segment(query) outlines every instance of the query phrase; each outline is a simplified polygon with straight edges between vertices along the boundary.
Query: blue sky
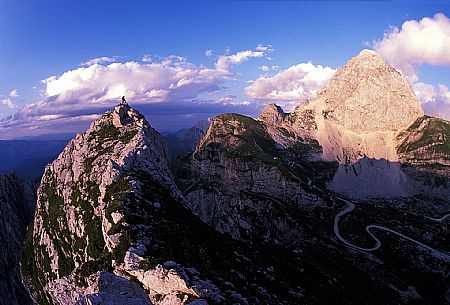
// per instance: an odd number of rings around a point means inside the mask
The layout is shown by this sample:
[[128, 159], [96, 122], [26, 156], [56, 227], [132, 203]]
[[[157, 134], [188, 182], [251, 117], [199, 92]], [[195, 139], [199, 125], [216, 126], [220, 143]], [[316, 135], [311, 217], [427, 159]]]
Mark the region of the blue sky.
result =
[[[136, 103], [135, 107], [146, 113], [152, 125], [161, 130], [171, 130], [192, 125], [194, 121], [226, 111], [233, 111], [256, 115], [264, 101], [263, 96], [249, 95], [246, 89], [254, 81], [262, 76], [271, 77], [297, 64], [310, 62], [334, 69], [339, 68], [364, 48], [373, 46], [371, 41], [383, 39], [383, 34], [393, 26], [401, 27], [405, 21], [432, 17], [439, 12], [450, 18], [450, 4], [446, 1], [395, 1], [389, 2], [367, 1], [317, 1], [160, 1], [48, 1], [1, 0], [0, 8], [0, 100], [9, 100], [12, 104], [0, 105], [3, 121], [1, 138], [35, 134], [81, 130], [87, 126], [90, 117], [110, 107], [100, 95], [92, 92], [95, 88], [82, 87], [90, 94], [80, 93], [64, 100], [65, 107], [50, 113], [53, 103], [61, 103], [62, 97], [49, 96], [49, 85], [41, 81], [53, 76], [60, 78], [65, 72], [81, 68], [81, 63], [104, 56], [119, 63], [134, 62], [141, 64], [160, 63], [170, 55], [182, 56], [182, 69], [215, 69], [219, 56], [230, 56], [246, 50], [254, 52], [242, 61], [230, 64], [224, 69], [229, 74], [207, 71], [215, 74], [204, 87], [193, 86], [187, 91], [170, 93], [168, 100], [160, 99], [149, 102]], [[437, 92], [440, 85], [450, 86], [450, 70], [445, 59], [433, 65], [419, 59], [414, 63], [418, 82], [433, 86]], [[42, 108], [20, 108], [43, 100]], [[80, 114], [86, 115], [85, 120], [64, 120], [69, 116], [75, 117]], [[94, 105], [86, 99], [98, 99], [102, 105]], [[151, 61], [142, 62], [144, 55], [151, 55]], [[42, 122], [38, 115], [46, 121], [45, 126], [33, 122]], [[147, 84], [133, 85], [135, 91]], [[205, 56], [205, 50], [212, 50], [212, 56]], [[293, 100], [281, 99], [281, 103], [293, 103]], [[58, 88], [58, 94], [63, 95], [64, 88]], [[105, 67], [113, 62], [99, 62]], [[143, 91], [136, 98], [143, 101]], [[71, 103], [79, 105], [69, 111]], [[170, 67], [181, 66], [177, 62]], [[216, 102], [221, 99], [227, 103]]]

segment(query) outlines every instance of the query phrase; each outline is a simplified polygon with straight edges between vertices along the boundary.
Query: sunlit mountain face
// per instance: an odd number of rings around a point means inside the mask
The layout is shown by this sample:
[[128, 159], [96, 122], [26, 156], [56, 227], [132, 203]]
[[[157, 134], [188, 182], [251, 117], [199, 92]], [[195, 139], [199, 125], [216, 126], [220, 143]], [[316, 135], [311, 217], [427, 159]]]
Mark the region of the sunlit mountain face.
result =
[[1, 37], [0, 136], [0, 296], [0, 304], [112, 304], [197, 305], [232, 304], [450, 304], [449, 268], [450, 256], [448, 226], [450, 207], [450, 102], [449, 86], [450, 6], [444, 3], [336, 3], [331, 9], [328, 3], [302, 2], [214, 2], [90, 3], [6, 1], [0, 8]]

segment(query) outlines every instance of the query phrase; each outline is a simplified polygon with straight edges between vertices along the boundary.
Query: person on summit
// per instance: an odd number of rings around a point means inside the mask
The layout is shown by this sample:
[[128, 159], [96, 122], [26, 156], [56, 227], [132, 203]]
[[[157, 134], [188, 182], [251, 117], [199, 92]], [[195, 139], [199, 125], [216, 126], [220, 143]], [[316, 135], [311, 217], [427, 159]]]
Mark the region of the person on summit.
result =
[[122, 105], [126, 105], [127, 103], [126, 98], [125, 100], [125, 96], [122, 96], [121, 103]]

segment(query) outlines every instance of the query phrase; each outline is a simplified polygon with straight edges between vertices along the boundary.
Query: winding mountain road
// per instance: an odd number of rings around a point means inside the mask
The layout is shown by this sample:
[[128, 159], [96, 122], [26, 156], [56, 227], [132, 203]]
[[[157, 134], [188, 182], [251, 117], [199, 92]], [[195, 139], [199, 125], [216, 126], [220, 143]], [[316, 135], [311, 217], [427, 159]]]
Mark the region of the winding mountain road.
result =
[[443, 222], [445, 219], [450, 218], [450, 213], [448, 214], [447, 214], [440, 218], [436, 218], [425, 216], [425, 217], [434, 221], [441, 222]]
[[[372, 231], [374, 229], [385, 231], [389, 232], [418, 245], [423, 248], [431, 252], [434, 256], [447, 261], [450, 261], [450, 255], [430, 247], [420, 242], [402, 234], [396, 231], [383, 226], [375, 225], [369, 225], [365, 227], [366, 232], [375, 240], [375, 245], [370, 248], [366, 248], [357, 246], [349, 242], [344, 238], [342, 236], [339, 230], [339, 222], [341, 217], [349, 213], [355, 209], [355, 205], [351, 202], [342, 198], [338, 198], [347, 203], [347, 207], [336, 215], [334, 221], [334, 232], [337, 238], [343, 243], [349, 247], [358, 250], [369, 252], [375, 251], [381, 247], [381, 241], [376, 237]], [[433, 220], [439, 221], [443, 221], [447, 216], [448, 218], [450, 214], [448, 214], [443, 217], [438, 219]]]

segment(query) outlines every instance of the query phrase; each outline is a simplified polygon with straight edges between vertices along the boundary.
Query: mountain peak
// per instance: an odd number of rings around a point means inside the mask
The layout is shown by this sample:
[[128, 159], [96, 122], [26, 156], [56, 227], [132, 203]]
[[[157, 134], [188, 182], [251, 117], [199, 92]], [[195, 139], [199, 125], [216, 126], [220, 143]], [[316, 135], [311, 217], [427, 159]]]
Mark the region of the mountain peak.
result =
[[354, 57], [347, 63], [346, 68], [354, 70], [359, 74], [363, 74], [368, 72], [368, 71], [380, 69], [394, 69], [388, 65], [378, 53], [372, 50], [363, 49], [358, 55]]
[[368, 49], [364, 49], [355, 57], [371, 57], [375, 56], [381, 58], [381, 56], [375, 51]]
[[369, 50], [363, 50], [335, 73], [327, 85], [318, 95], [318, 99], [314, 102], [320, 109], [325, 118], [335, 122], [344, 127], [358, 133], [395, 130], [407, 127], [412, 121], [423, 115], [423, 110], [414, 93], [408, 81], [396, 70], [385, 62], [376, 52]]
[[280, 125], [283, 121], [286, 115], [281, 107], [277, 105], [274, 103], [267, 103], [260, 115], [258, 116], [258, 120], [262, 121], [269, 125]]
[[[145, 119], [144, 116], [132, 108], [127, 104], [117, 104], [111, 114], [112, 116], [112, 124], [117, 128], [123, 127], [131, 124], [135, 122], [138, 126], [142, 127], [146, 124], [146, 127], [151, 127], [150, 126]], [[106, 113], [107, 118], [109, 118], [109, 113]]]

